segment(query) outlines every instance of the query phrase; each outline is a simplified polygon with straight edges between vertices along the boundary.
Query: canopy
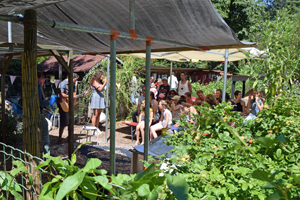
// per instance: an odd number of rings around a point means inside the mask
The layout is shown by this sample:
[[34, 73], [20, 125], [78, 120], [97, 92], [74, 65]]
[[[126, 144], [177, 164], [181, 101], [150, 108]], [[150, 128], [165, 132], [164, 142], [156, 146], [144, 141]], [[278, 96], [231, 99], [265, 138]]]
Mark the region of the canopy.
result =
[[[200, 51], [198, 50], [190, 51], [168, 52], [159, 52], [151, 53], [151, 58], [156, 59], [164, 59], [172, 61], [184, 62], [189, 61], [200, 61], [198, 60], [207, 61], [224, 61], [225, 49], [214, 49], [212, 50], [204, 50]], [[264, 51], [260, 51], [257, 49], [253, 47], [254, 48], [235, 48], [229, 49], [229, 52], [228, 61], [236, 61], [240, 60], [245, 59], [247, 58], [246, 54], [249, 53], [251, 58], [259, 57], [264, 56], [266, 55]], [[146, 54], [142, 53], [134, 53], [130, 54], [124, 54], [127, 55], [134, 56], [142, 58], [146, 58]]]
[[[130, 13], [129, 0], [71, 0], [53, 4], [54, 1], [49, 1], [50, 5], [45, 6], [46, 0], [38, 0], [33, 1], [21, 0], [14, 4], [9, 1], [2, 1], [0, 5], [0, 15], [12, 15], [22, 14], [24, 10], [33, 6], [37, 10], [39, 36], [38, 44], [57, 45], [69, 47], [76, 51], [83, 52], [110, 53], [110, 40], [109, 35], [113, 29], [122, 32], [117, 41], [117, 53], [134, 53], [145, 52], [145, 44], [144, 39], [148, 36], [153, 37], [154, 41], [151, 46], [151, 52], [162, 52], [190, 50], [205, 48], [213, 49], [241, 47], [250, 47], [255, 45], [255, 43], [246, 43], [239, 40], [231, 29], [220, 16], [216, 11], [209, 0], [204, 0], [200, 1], [196, 0], [169, 1], [165, 0], [136, 0], [134, 12], [135, 19], [130, 19]], [[12, 43], [23, 44], [23, 24], [13, 24], [12, 29]], [[1, 21], [0, 42], [7, 42], [7, 22]], [[135, 32], [138, 36], [137, 40], [129, 40], [127, 36], [130, 36], [129, 31], [134, 27]], [[84, 28], [84, 30], [77, 28], [79, 27]], [[133, 22], [135, 26], [130, 26]], [[98, 34], [100, 29], [101, 34]]]

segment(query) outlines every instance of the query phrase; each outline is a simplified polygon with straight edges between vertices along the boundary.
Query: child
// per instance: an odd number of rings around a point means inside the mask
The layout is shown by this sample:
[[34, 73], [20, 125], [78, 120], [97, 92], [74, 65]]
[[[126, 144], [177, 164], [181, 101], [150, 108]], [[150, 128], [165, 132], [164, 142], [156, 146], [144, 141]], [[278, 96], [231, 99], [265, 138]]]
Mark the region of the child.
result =
[[[140, 144], [139, 141], [140, 131], [141, 133], [142, 138], [142, 142], [141, 144], [144, 144], [144, 136], [145, 120], [145, 100], [142, 100], [142, 111], [139, 116], [139, 124], [137, 125], [136, 132], [136, 139], [137, 137], [136, 145], [139, 145]], [[150, 117], [149, 121], [149, 125], [151, 125], [153, 118], [153, 111], [150, 105], [149, 117]]]
[[159, 109], [160, 109], [162, 113], [160, 119], [158, 123], [150, 127], [150, 140], [151, 140], [157, 137], [157, 135], [156, 131], [163, 130], [161, 129], [165, 128], [169, 129], [171, 127], [172, 123], [172, 115], [169, 109], [169, 107], [166, 101], [163, 100], [159, 102]]

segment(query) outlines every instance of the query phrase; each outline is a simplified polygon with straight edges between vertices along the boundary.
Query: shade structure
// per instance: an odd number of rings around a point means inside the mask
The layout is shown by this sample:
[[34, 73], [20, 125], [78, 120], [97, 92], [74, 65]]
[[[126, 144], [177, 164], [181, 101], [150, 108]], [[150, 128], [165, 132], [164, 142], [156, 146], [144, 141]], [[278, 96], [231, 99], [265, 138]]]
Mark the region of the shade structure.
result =
[[[155, 52], [151, 54], [152, 58], [155, 59], [164, 59], [172, 61], [182, 62], [191, 61], [224, 61], [225, 49], [214, 49], [210, 50], [201, 50], [203, 51], [196, 50], [192, 51], [164, 52]], [[253, 47], [249, 48], [235, 48], [229, 49], [229, 52], [228, 61], [236, 61], [240, 60], [247, 59], [247, 54], [249, 53], [250, 58], [253, 58], [266, 57], [266, 53], [264, 51], [260, 51], [257, 49]], [[134, 56], [142, 58], [146, 58], [146, 54], [142, 53], [134, 53], [130, 54], [123, 54], [125, 55]]]
[[[25, 9], [32, 8], [36, 9], [37, 13], [38, 27], [38, 44], [43, 45], [55, 44], [57, 50], [61, 47], [67, 47], [73, 50], [81, 52], [90, 52], [102, 54], [111, 54], [111, 76], [111, 96], [115, 96], [115, 68], [112, 63], [115, 63], [115, 54], [130, 53], [142, 53], [146, 52], [145, 41], [151, 41], [151, 52], [185, 51], [190, 50], [253, 47], [256, 43], [246, 43], [239, 40], [231, 29], [220, 16], [216, 11], [209, 0], [150, 0], [135, 0], [134, 20], [130, 17], [129, 0], [69, 0], [54, 4], [46, 5], [45, 1], [39, 0], [32, 1], [26, 0], [19, 0], [20, 4], [16, 5], [11, 5], [10, 1], [2, 1], [0, 7], [0, 20], [6, 20], [20, 23], [15, 26], [12, 30], [12, 42], [18, 45], [12, 47], [6, 44], [0, 44], [0, 47], [6, 48], [9, 46], [9, 51], [5, 50], [5, 54], [10, 54], [14, 52], [16, 47], [18, 51], [22, 51], [23, 37], [22, 13]], [[5, 31], [0, 30], [0, 43], [8, 41]], [[111, 134], [115, 128], [114, 123], [111, 123]], [[113, 36], [115, 41], [117, 35], [117, 43], [111, 41]], [[6, 27], [5, 23], [1, 22], [1, 27]], [[72, 80], [71, 72], [68, 79]], [[111, 174], [114, 170], [111, 167]], [[147, 57], [150, 59], [149, 52]], [[11, 17], [11, 15], [20, 17]], [[48, 48], [53, 48], [53, 45]]]
[[[167, 0], [135, 0], [135, 34], [139, 34], [136, 40], [131, 40], [120, 35], [116, 49], [116, 53], [132, 53], [145, 52], [145, 47], [144, 40], [148, 36], [153, 37], [154, 41], [151, 48], [152, 52], [159, 51], [161, 52], [175, 50], [188, 50], [199, 49], [203, 47], [216, 48], [228, 48], [254, 46], [256, 43], [245, 43], [240, 41], [235, 34], [216, 11], [209, 0], [185, 0], [181, 1]], [[36, 0], [33, 7], [44, 6], [36, 9], [39, 22], [48, 22], [49, 27], [44, 24], [39, 23], [38, 29], [39, 33], [39, 39], [38, 44], [55, 44], [69, 47], [75, 51], [103, 53], [109, 53], [110, 43], [108, 35], [114, 30], [124, 33], [130, 36], [130, 25], [129, 4], [129, 0], [69, 0], [55, 4], [45, 6], [43, 1]], [[31, 6], [32, 1], [20, 0], [22, 6], [0, 7], [0, 14], [5, 15], [12, 14], [22, 16], [23, 11]], [[15, 24], [12, 28], [12, 42], [23, 44], [23, 24]], [[89, 29], [90, 33], [59, 28], [58, 24], [84, 27]], [[6, 22], [1, 22], [1, 25], [4, 29], [0, 31], [0, 42], [8, 42], [6, 26]], [[95, 29], [106, 30], [101, 34], [95, 33]], [[10, 6], [12, 5], [4, 2], [0, 6]], [[132, 34], [132, 39], [137, 35]]]

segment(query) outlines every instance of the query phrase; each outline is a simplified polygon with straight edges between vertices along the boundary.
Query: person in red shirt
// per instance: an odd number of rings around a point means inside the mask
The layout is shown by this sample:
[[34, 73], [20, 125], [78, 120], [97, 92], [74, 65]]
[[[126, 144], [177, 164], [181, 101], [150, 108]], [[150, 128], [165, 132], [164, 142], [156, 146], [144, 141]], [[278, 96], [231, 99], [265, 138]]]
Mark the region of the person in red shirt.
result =
[[193, 103], [191, 96], [191, 93], [190, 92], [186, 92], [184, 96], [185, 96], [187, 102], [192, 105]]

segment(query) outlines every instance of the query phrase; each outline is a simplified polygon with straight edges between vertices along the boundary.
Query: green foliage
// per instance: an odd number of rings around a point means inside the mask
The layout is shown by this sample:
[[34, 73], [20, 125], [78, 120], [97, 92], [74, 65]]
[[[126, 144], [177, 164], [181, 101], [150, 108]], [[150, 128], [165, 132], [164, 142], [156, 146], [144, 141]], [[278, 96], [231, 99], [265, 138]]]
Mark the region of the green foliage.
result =
[[[11, 112], [6, 110], [5, 119], [5, 126], [6, 140], [6, 144], [11, 145], [16, 144], [16, 143], [21, 141], [22, 139], [22, 134], [17, 133], [17, 118], [9, 114]], [[2, 139], [2, 135], [3, 133], [1, 128], [0, 132], [0, 136]], [[0, 119], [0, 124], [2, 120], [3, 119]]]
[[[76, 160], [76, 156], [75, 152], [84, 144], [80, 144], [72, 155], [71, 160], [63, 160], [59, 157], [53, 157], [47, 154], [44, 157], [48, 159], [37, 167], [36, 170], [44, 169], [43, 173], [49, 175], [50, 179], [44, 186], [39, 197], [41, 200], [45, 199], [50, 200], [52, 199], [59, 200], [67, 198], [77, 199], [81, 199], [85, 198], [94, 200], [99, 199], [142, 199], [155, 200], [159, 198], [162, 199], [175, 199], [175, 198], [184, 200], [188, 198], [188, 186], [186, 181], [179, 177], [169, 175], [163, 176], [159, 176], [160, 170], [153, 170], [154, 163], [150, 166], [142, 173], [130, 176], [123, 174], [108, 176], [106, 170], [97, 168], [101, 165], [101, 161], [95, 158], [90, 158], [82, 169], [75, 166]], [[29, 173], [24, 165], [21, 161], [14, 161], [13, 164], [17, 166], [9, 173], [0, 172], [0, 183], [2, 190], [7, 191], [7, 196], [0, 199], [7, 199], [11, 193], [16, 199], [23, 199], [19, 193], [21, 189], [16, 180], [17, 177], [22, 175], [28, 177], [27, 187], [33, 185], [33, 176]]]
[[[203, 85], [197, 82], [190, 85], [192, 85], [193, 96], [196, 97], [197, 97], [196, 91], [197, 92], [198, 90], [202, 90], [204, 94], [205, 95], [210, 94], [214, 94], [214, 89], [219, 89], [223, 90], [223, 79], [222, 79], [219, 81], [209, 82], [209, 84]], [[231, 80], [227, 80], [226, 88], [226, 92], [231, 96], [232, 81]], [[242, 83], [241, 81], [237, 81], [235, 87], [235, 91], [237, 90], [242, 91]], [[250, 83], [246, 82], [246, 93], [250, 88]]]

